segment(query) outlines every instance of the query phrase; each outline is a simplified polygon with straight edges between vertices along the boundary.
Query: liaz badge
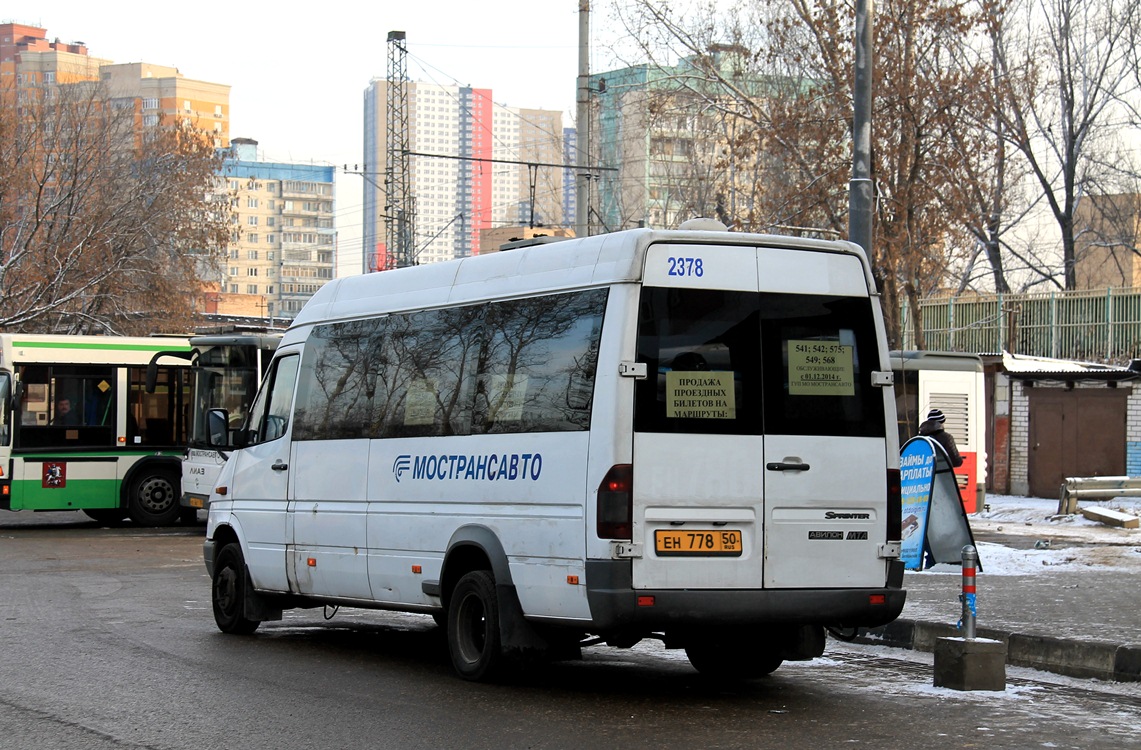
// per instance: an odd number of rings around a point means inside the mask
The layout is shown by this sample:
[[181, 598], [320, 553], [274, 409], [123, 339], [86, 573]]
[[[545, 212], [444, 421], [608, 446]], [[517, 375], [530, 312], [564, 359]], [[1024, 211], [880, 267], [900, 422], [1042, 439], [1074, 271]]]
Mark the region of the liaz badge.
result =
[[46, 462], [43, 464], [42, 487], [46, 489], [57, 489], [66, 487], [66, 462]]

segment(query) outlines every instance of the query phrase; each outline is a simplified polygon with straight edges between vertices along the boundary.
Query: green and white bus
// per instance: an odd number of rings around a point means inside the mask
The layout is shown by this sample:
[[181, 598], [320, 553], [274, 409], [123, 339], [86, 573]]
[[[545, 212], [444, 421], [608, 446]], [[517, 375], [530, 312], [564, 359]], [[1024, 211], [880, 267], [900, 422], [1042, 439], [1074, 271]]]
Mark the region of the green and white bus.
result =
[[147, 384], [148, 365], [159, 352], [191, 350], [187, 337], [134, 337], [42, 335], [4, 333], [0, 335], [0, 509], [44, 511], [80, 510], [101, 523], [116, 523], [128, 518], [141, 525], [161, 527], [192, 516], [179, 507], [181, 461], [187, 441], [191, 384], [185, 359], [160, 355], [152, 389]]

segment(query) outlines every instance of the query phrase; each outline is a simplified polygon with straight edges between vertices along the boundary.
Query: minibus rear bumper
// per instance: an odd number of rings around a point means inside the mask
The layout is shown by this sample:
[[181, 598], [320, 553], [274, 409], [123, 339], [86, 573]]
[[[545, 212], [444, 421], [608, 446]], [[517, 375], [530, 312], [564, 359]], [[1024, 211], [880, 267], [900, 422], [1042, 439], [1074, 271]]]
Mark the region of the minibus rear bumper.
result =
[[877, 627], [894, 621], [901, 614], [906, 598], [906, 590], [891, 587], [796, 589], [633, 589], [629, 561], [596, 561], [586, 562], [587, 593], [593, 626], [601, 630], [621, 629], [655, 630], [675, 627], [791, 624], [814, 624], [832, 627]]

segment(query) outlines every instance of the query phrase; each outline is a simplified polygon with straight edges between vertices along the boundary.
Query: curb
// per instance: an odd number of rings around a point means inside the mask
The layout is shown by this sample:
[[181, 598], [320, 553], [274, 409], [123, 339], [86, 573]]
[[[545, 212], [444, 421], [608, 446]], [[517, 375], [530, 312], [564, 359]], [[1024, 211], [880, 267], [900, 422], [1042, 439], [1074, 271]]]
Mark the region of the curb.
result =
[[[1104, 641], [1067, 639], [1045, 636], [1021, 634], [979, 627], [976, 632], [978, 637], [1001, 641], [1006, 645], [1007, 653], [1006, 663], [1013, 666], [1026, 667], [1068, 676], [1123, 682], [1141, 682], [1141, 646], [1121, 645]], [[949, 624], [898, 619], [887, 625], [863, 631], [856, 637], [855, 642], [873, 645], [884, 645], [934, 653], [936, 641], [941, 637], [960, 637], [958, 627]]]

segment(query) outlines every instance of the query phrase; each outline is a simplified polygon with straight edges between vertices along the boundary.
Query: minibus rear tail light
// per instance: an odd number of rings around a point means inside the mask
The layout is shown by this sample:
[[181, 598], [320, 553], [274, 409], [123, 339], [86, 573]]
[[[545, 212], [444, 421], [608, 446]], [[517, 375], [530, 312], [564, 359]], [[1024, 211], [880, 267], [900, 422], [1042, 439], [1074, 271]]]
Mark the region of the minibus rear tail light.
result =
[[632, 464], [618, 464], [611, 467], [603, 479], [597, 490], [597, 513], [596, 530], [599, 538], [632, 540]]
[[886, 535], [886, 541], [900, 541], [902, 537], [902, 511], [901, 488], [901, 473], [899, 469], [887, 469], [887, 507], [886, 520], [887, 524]]

